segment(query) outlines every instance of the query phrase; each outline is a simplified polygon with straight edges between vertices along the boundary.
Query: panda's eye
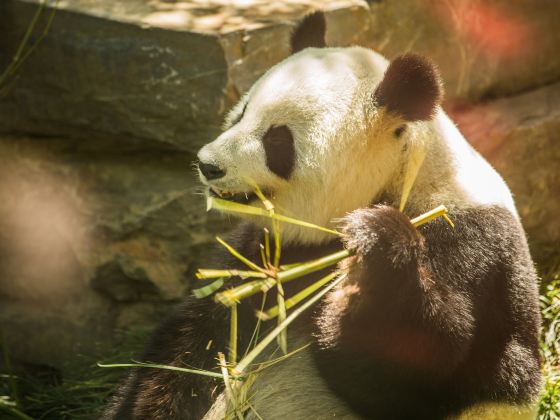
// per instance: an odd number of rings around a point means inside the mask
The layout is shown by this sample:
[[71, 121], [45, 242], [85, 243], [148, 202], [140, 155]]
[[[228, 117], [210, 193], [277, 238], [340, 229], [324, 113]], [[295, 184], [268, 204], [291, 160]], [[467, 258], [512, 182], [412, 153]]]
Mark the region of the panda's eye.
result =
[[262, 140], [266, 157], [266, 162], [267, 166], [270, 170], [281, 178], [288, 179], [293, 170], [295, 162], [295, 150], [293, 137], [291, 131], [285, 124], [281, 126], [271, 126], [264, 135]]
[[394, 132], [395, 137], [400, 138], [402, 135], [406, 130], [406, 125], [402, 125], [395, 129]]

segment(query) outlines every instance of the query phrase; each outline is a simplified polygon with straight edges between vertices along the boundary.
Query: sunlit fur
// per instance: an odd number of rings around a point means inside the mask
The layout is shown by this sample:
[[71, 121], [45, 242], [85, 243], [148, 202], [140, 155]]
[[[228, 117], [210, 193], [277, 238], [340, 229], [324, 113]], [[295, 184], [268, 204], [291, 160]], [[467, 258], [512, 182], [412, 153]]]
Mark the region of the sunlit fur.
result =
[[[371, 95], [382, 78], [389, 61], [373, 51], [359, 47], [347, 48], [306, 49], [274, 67], [260, 79], [229, 114], [222, 135], [199, 152], [200, 160], [216, 164], [227, 171], [225, 178], [210, 182], [201, 177], [204, 184], [232, 192], [252, 191], [247, 178], [254, 180], [265, 190], [273, 191], [273, 202], [281, 213], [324, 226], [337, 227], [337, 221], [355, 209], [363, 208], [382, 199], [398, 207], [405, 175], [410, 169], [410, 162], [417, 162], [420, 167], [404, 211], [410, 216], [416, 216], [440, 204], [453, 208], [498, 204], [517, 216], [509, 189], [499, 175], [467, 142], [440, 107], [431, 121], [408, 122], [377, 107]], [[309, 419], [321, 412], [329, 412], [346, 419], [358, 418], [336, 397], [326, 389], [311, 361], [308, 349], [262, 373], [254, 386], [256, 398], [254, 405], [263, 418], [281, 418], [285, 412], [309, 413]], [[287, 124], [295, 137], [296, 167], [290, 179], [284, 180], [271, 173], [266, 166], [261, 138], [270, 126]], [[533, 408], [519, 408], [503, 405], [487, 405], [474, 408], [458, 418], [534, 418]], [[283, 225], [283, 242], [320, 243], [329, 238], [328, 234], [291, 225]], [[400, 138], [395, 138], [394, 130], [406, 123], [408, 127]]]
[[[226, 170], [225, 178], [208, 182], [201, 176], [204, 183], [229, 192], [251, 192], [247, 178], [253, 179], [265, 190], [273, 191], [273, 202], [281, 213], [324, 226], [336, 226], [336, 220], [353, 210], [367, 206], [381, 197], [398, 205], [407, 163], [413, 161], [419, 144], [425, 149], [426, 155], [405, 209], [412, 217], [436, 205], [459, 206], [465, 201], [471, 204], [502, 204], [515, 213], [509, 190], [497, 173], [469, 145], [443, 111], [439, 109], [432, 121], [407, 122], [408, 128], [398, 140], [393, 131], [404, 123], [402, 119], [377, 107], [371, 96], [389, 63], [384, 57], [368, 49], [355, 47], [351, 48], [306, 49], [270, 69], [250, 90], [228, 116], [223, 134], [199, 152], [200, 160], [217, 165]], [[289, 181], [279, 178], [267, 168], [261, 139], [270, 126], [287, 124], [294, 136], [296, 152], [296, 167]], [[324, 233], [286, 224], [283, 228], [285, 242], [318, 243], [329, 238]]]

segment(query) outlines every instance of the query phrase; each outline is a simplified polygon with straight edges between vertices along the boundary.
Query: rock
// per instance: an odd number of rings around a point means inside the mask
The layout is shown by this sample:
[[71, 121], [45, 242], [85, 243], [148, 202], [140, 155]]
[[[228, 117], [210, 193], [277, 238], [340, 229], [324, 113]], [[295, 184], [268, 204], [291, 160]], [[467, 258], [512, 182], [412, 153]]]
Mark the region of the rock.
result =
[[558, 144], [560, 137], [560, 84], [557, 83], [525, 94], [496, 100], [467, 108], [451, 110], [451, 114], [462, 131], [473, 145], [489, 160], [502, 175], [512, 190], [521, 217], [530, 241], [536, 249], [553, 247], [557, 253], [560, 239], [560, 220], [558, 216], [558, 197], [560, 197], [560, 177], [559, 173], [560, 151]]
[[193, 156], [188, 153], [146, 150], [120, 150], [111, 143], [97, 138], [76, 141], [54, 138], [0, 137], [0, 319], [12, 353], [23, 361], [58, 366], [80, 352], [90, 353], [109, 346], [115, 327], [130, 326], [133, 320], [160, 319], [158, 309], [177, 301], [185, 295], [196, 269], [214, 245], [213, 231], [223, 231], [227, 228], [219, 218], [205, 212], [204, 198], [195, 194], [199, 183], [191, 167]]
[[[266, 70], [289, 55], [289, 39], [292, 24], [312, 8], [326, 8], [329, 27], [328, 40], [338, 45], [362, 42], [369, 20], [367, 4], [359, 0], [342, 0], [326, 4], [318, 0], [302, 2], [271, 2], [260, 0], [247, 5], [217, 1], [204, 3], [127, 1], [118, 3], [111, 0], [75, 0], [61, 2], [48, 35], [20, 69], [17, 80], [13, 82], [6, 97], [0, 100], [0, 131], [60, 135], [82, 136], [85, 131], [114, 135], [115, 143], [131, 137], [147, 145], [179, 148], [193, 152], [217, 135], [225, 112]], [[38, 0], [7, 0], [0, 3], [0, 26], [5, 34], [0, 42], [0, 68], [5, 67], [11, 58], [34, 13]], [[39, 37], [48, 17], [48, 13], [44, 11], [32, 39]]]
[[557, 26], [560, 19], [560, 9], [556, 0], [540, 0], [537, 6], [533, 1], [483, 0], [455, 0], [428, 2], [421, 0], [371, 1], [371, 25], [370, 46], [391, 58], [403, 53], [411, 51], [431, 57], [440, 67], [446, 87], [446, 99], [451, 102], [464, 102], [519, 93], [560, 79], [560, 33]]

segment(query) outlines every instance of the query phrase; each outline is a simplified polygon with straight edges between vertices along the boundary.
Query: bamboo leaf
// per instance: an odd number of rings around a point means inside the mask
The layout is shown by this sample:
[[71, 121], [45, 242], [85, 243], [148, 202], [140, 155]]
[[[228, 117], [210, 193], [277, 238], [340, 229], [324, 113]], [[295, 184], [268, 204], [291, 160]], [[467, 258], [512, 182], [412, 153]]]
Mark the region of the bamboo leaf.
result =
[[199, 288], [193, 290], [193, 295], [197, 298], [199, 299], [204, 298], [211, 295], [222, 287], [225, 281], [221, 278], [203, 287]]

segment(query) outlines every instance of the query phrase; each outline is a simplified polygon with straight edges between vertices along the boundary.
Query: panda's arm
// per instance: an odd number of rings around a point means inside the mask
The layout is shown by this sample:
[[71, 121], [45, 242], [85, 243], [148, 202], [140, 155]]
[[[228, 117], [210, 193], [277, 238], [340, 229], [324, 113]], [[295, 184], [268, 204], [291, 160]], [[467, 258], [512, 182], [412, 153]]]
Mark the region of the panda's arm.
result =
[[[152, 368], [133, 368], [113, 399], [103, 418], [109, 420], [144, 419], [201, 419], [211, 404], [213, 388], [222, 384], [215, 378], [188, 373]], [[216, 365], [216, 350], [225, 348], [222, 338], [227, 314], [209, 299], [199, 300], [190, 296], [155, 332], [140, 361], [186, 368], [196, 368], [215, 371]]]
[[[345, 232], [347, 247], [355, 251], [354, 260], [347, 264], [348, 280], [328, 295], [317, 318], [315, 356], [320, 371], [331, 387], [355, 408], [366, 412], [382, 403], [395, 408], [412, 399], [424, 407], [432, 389], [450, 381], [453, 385], [458, 382], [453, 379], [466, 369], [466, 376], [480, 381], [474, 388], [479, 392], [495, 380], [505, 382], [488, 393], [493, 396], [515, 386], [506, 384], [509, 372], [502, 372], [499, 379], [491, 377], [492, 362], [485, 359], [488, 355], [501, 354], [500, 346], [506, 345], [512, 337], [523, 337], [522, 347], [537, 353], [538, 310], [536, 306], [536, 281], [520, 224], [507, 211], [493, 207], [477, 208], [451, 213], [456, 225], [453, 230], [444, 220], [435, 220], [417, 229], [396, 209], [384, 205], [355, 211], [347, 218]], [[538, 371], [538, 356], [526, 359], [527, 366]], [[520, 324], [525, 331], [514, 331]]]

